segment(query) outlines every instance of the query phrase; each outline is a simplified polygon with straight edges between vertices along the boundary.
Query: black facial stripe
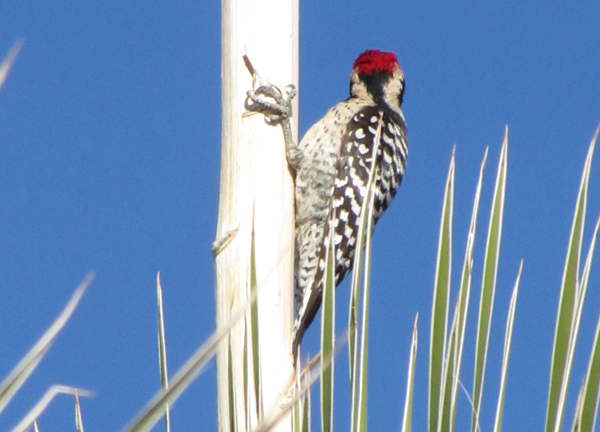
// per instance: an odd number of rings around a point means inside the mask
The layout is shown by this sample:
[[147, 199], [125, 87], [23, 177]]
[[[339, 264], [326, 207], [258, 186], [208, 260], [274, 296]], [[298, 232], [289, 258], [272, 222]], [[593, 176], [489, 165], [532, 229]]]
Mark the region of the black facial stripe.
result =
[[376, 103], [379, 104], [383, 101], [383, 88], [384, 86], [390, 78], [389, 74], [385, 72], [375, 72], [369, 75], [365, 74], [360, 74], [359, 77], [360, 80], [365, 83], [368, 91], [372, 96]]

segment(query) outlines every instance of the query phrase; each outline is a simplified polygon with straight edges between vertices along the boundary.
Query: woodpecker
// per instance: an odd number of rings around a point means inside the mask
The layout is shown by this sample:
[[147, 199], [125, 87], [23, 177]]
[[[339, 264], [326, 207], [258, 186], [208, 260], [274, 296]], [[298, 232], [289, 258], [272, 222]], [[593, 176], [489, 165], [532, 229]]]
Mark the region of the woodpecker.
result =
[[[394, 53], [371, 49], [360, 54], [354, 62], [350, 78], [350, 97], [334, 106], [306, 132], [299, 145], [295, 145], [291, 136], [291, 100], [295, 93], [293, 86], [287, 86], [284, 93], [273, 85], [264, 86], [247, 93], [251, 103], [248, 109], [267, 111], [266, 118], [269, 123], [281, 122], [284, 132], [288, 164], [295, 170], [295, 278], [294, 297], [297, 313], [293, 329], [293, 345], [292, 352], [295, 357], [304, 334], [321, 306], [325, 271], [326, 251], [332, 229], [335, 252], [335, 286], [339, 284], [350, 271], [353, 265], [359, 223], [371, 170], [375, 166], [374, 180], [373, 227], [391, 203], [402, 181], [408, 154], [408, 140], [405, 120], [401, 107], [405, 88], [403, 72]], [[275, 99], [275, 103], [266, 101], [262, 95]]]

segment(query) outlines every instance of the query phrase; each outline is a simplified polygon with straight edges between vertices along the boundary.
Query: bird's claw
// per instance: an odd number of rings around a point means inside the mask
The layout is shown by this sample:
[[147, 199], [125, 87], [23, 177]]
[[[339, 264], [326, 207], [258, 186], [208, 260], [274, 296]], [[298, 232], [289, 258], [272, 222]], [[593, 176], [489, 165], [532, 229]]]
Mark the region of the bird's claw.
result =
[[251, 90], [247, 91], [247, 98], [245, 104], [245, 108], [251, 112], [260, 112], [264, 114], [266, 123], [273, 125], [277, 124], [292, 117], [292, 99], [296, 96], [297, 92], [295, 86], [291, 84], [285, 87], [283, 91], [273, 84], [259, 86], [256, 90]]

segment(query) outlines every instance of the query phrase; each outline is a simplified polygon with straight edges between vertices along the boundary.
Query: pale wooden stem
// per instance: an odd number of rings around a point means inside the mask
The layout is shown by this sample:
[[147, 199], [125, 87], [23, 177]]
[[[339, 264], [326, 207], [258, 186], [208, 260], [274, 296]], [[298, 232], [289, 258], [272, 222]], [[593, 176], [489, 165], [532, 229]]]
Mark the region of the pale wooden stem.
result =
[[[290, 352], [290, 341], [293, 312], [293, 183], [285, 158], [285, 148], [281, 126], [267, 126], [262, 115], [243, 116], [246, 91], [252, 89], [252, 78], [243, 61], [243, 56], [247, 51], [255, 67], [273, 83], [281, 87], [291, 83], [298, 86], [298, 0], [222, 0], [222, 129], [219, 210], [215, 246], [215, 299], [217, 328], [225, 324], [234, 310], [244, 304], [250, 277], [250, 258], [252, 227], [254, 226], [255, 238], [262, 373], [262, 387], [265, 412], [277, 406], [286, 395], [293, 375], [293, 364]], [[244, 413], [243, 372], [243, 349], [244, 345], [243, 322], [232, 330], [233, 371], [235, 395], [238, 402], [236, 416], [239, 430], [248, 430]], [[219, 431], [229, 431], [228, 378], [228, 347], [224, 343], [217, 355], [217, 386]], [[291, 421], [281, 421], [277, 430], [290, 430]], [[293, 130], [297, 131], [297, 108], [296, 104]]]

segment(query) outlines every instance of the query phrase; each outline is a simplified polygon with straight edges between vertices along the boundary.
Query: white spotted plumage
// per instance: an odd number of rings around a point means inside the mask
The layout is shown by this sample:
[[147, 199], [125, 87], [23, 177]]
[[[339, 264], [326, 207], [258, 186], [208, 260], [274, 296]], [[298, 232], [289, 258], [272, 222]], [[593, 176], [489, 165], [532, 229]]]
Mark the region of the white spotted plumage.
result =
[[329, 237], [329, 231], [334, 231], [336, 285], [348, 274], [353, 264], [359, 219], [367, 189], [376, 136], [380, 137], [377, 149], [374, 182], [374, 226], [392, 200], [401, 183], [408, 153], [407, 133], [401, 106], [404, 89], [404, 79], [395, 54], [368, 49], [356, 59], [351, 76], [351, 97], [338, 104], [308, 130], [298, 146], [288, 144], [288, 162], [296, 170], [295, 187], [296, 211], [295, 297], [297, 312], [293, 333], [293, 344], [295, 352], [321, 304], [326, 250], [324, 243]]

